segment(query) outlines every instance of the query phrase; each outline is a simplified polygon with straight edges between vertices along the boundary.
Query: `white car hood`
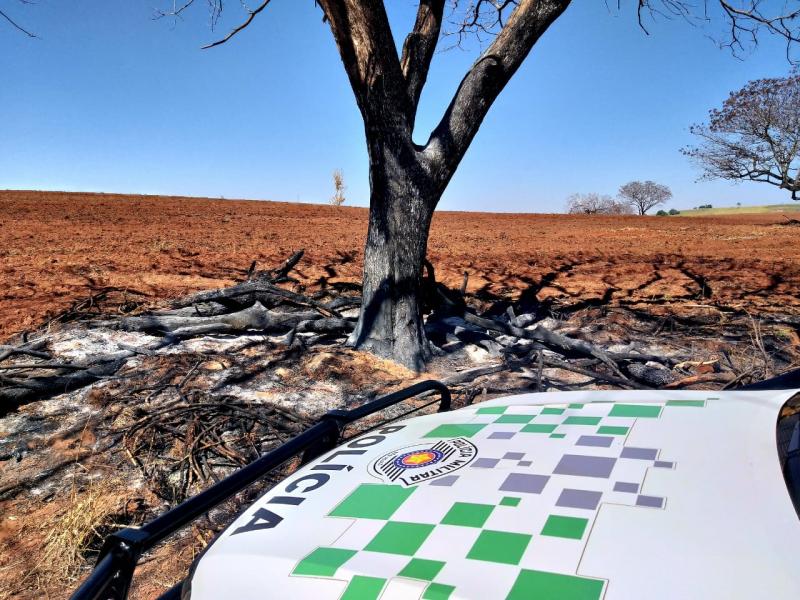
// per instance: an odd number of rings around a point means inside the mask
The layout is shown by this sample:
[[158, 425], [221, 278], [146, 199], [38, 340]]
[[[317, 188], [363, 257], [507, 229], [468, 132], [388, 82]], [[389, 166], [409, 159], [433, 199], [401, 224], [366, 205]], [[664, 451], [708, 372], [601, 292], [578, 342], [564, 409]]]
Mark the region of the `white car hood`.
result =
[[780, 408], [795, 392], [634, 392], [600, 391], [516, 395], [478, 404], [460, 410], [393, 423], [343, 445], [301, 469], [249, 507], [206, 551], [191, 577], [191, 600], [288, 598], [295, 599], [523, 599], [746, 598], [797, 599], [800, 595], [797, 559], [800, 525], [781, 472], [776, 445], [776, 422]]

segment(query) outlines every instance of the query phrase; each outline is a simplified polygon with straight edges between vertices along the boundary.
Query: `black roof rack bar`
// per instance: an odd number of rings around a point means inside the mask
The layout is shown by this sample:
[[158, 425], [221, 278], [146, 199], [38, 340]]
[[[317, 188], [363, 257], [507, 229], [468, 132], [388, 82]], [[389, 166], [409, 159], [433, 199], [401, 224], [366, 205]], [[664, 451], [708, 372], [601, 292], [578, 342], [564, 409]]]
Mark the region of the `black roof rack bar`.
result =
[[[325, 414], [320, 421], [307, 430], [248, 464], [202, 492], [190, 498], [143, 526], [122, 529], [106, 539], [94, 570], [72, 596], [72, 600], [124, 600], [127, 596], [136, 564], [141, 554], [295, 456], [302, 453], [304, 463], [335, 447], [345, 426], [410, 398], [432, 392], [440, 396], [439, 413], [451, 408], [451, 395], [447, 386], [436, 380], [427, 380], [376, 399], [352, 410], [333, 410]], [[175, 598], [176, 585], [167, 594]]]
[[734, 391], [738, 390], [742, 391], [751, 390], [778, 390], [800, 388], [800, 369], [795, 369], [778, 376], [744, 386], [734, 388]]
[[184, 582], [182, 579], [166, 592], [158, 597], [157, 600], [181, 600], [182, 588]]

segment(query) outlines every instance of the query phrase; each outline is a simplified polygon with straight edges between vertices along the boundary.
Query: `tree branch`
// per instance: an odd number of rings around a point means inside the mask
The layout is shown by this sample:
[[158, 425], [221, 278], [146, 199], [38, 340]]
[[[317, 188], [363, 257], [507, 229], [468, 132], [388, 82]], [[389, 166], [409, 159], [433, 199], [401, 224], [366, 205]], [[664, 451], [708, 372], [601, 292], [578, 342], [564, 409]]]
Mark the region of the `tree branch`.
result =
[[413, 124], [420, 97], [426, 81], [432, 59], [438, 42], [441, 29], [445, 0], [420, 0], [415, 24], [413, 29], [408, 35], [404, 43], [400, 64], [407, 88], [409, 100], [409, 120]]
[[[225, 43], [249, 25], [259, 13], [263, 11], [272, 0], [264, 0], [255, 10], [248, 10], [248, 16], [246, 20], [228, 33], [225, 37], [217, 41], [202, 47], [202, 49], [207, 49], [218, 46]], [[182, 10], [192, 2], [188, 2], [183, 8], [179, 9]]]
[[383, 0], [318, 0], [329, 24], [354, 93], [368, 131], [375, 129], [394, 132], [410, 139], [410, 129], [407, 117], [409, 113], [405, 82]]
[[547, 29], [564, 11], [569, 5], [571, 0], [521, 0], [493, 42], [479, 58], [463, 79], [453, 99], [424, 149], [424, 153], [440, 187], [446, 186], [456, 167], [465, 153], [492, 104], [527, 56], [533, 46]]
[[8, 22], [15, 28], [24, 34], [31, 38], [37, 38], [37, 36], [31, 32], [27, 30], [21, 26], [7, 14], [4, 11], [0, 10], [0, 16]]

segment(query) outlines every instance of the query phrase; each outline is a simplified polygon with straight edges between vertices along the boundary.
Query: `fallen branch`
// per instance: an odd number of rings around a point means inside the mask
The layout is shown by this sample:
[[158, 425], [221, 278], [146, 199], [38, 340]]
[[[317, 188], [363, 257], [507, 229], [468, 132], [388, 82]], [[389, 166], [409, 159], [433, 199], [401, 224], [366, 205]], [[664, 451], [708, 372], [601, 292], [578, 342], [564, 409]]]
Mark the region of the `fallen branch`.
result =
[[288, 279], [288, 274], [298, 263], [304, 255], [305, 250], [301, 249], [288, 258], [281, 267], [273, 271], [255, 271], [255, 260], [247, 271], [247, 281], [231, 287], [202, 292], [180, 299], [173, 303], [173, 307], [180, 308], [205, 303], [213, 302], [222, 303], [239, 302], [247, 304], [255, 302], [270, 305], [274, 305], [285, 300], [301, 306], [309, 306], [317, 309], [325, 315], [342, 318], [336, 307], [320, 302], [313, 298], [281, 288], [274, 284]]
[[465, 297], [468, 283], [469, 273], [466, 271], [464, 271], [463, 276], [462, 283], [459, 291], [462, 297]]
[[783, 225], [798, 226], [800, 226], [800, 220], [787, 217], [785, 214], [782, 214], [786, 221]]
[[0, 345], [0, 361], [2, 361], [17, 354], [26, 355], [45, 359], [49, 359], [52, 357], [47, 353], [40, 350], [46, 346], [46, 339], [41, 339], [36, 341], [18, 346]]
[[268, 310], [259, 301], [252, 306], [235, 313], [205, 317], [198, 316], [154, 315], [124, 318], [119, 320], [94, 322], [94, 326], [130, 331], [164, 333], [171, 333], [177, 337], [189, 337], [214, 333], [229, 333], [249, 330], [268, 331], [281, 331], [289, 329], [304, 321], [311, 321], [321, 318], [317, 312], [281, 312]]
[[207, 302], [217, 302], [229, 300], [244, 301], [244, 297], [251, 296], [251, 300], [262, 303], [275, 304], [279, 301], [287, 300], [297, 305], [313, 307], [325, 314], [341, 318], [341, 314], [330, 306], [303, 295], [283, 289], [268, 282], [250, 281], [227, 288], [199, 293], [174, 302], [174, 307], [179, 308]]
[[444, 379], [443, 383], [448, 386], [456, 385], [470, 382], [482, 376], [499, 372], [508, 368], [507, 364], [500, 364], [492, 365], [470, 369], [461, 372]]
[[179, 500], [189, 495], [195, 483], [203, 483], [222, 475], [227, 471], [216, 472], [218, 467], [235, 468], [250, 462], [266, 449], [301, 431], [307, 426], [307, 422], [287, 409], [277, 410], [273, 405], [242, 401], [230, 396], [214, 397], [198, 397], [193, 400], [182, 401], [149, 413], [133, 423], [115, 431], [123, 434], [123, 445], [131, 461], [150, 468], [145, 474], [154, 492], [162, 497]]
[[299, 322], [295, 330], [299, 332], [332, 333], [348, 333], [355, 329], [355, 321], [344, 319], [332, 318], [311, 320]]
[[491, 319], [481, 317], [465, 311], [463, 318], [467, 322], [484, 328], [520, 338], [537, 341], [566, 355], [576, 355], [595, 357], [609, 366], [625, 380], [626, 378], [620, 373], [616, 364], [608, 354], [596, 346], [584, 341], [566, 337], [538, 325], [531, 329], [525, 329]]
[[673, 382], [664, 386], [663, 389], [675, 389], [697, 384], [706, 383], [729, 383], [736, 379], [736, 376], [732, 373], [709, 373], [690, 376]]
[[62, 369], [65, 370], [77, 369], [75, 370], [85, 369], [87, 366], [71, 363], [49, 362], [44, 362], [40, 363], [17, 363], [9, 365], [0, 365], [0, 370], [30, 370], [35, 369], [58, 370]]
[[73, 391], [114, 373], [123, 365], [127, 357], [105, 362], [99, 362], [66, 375], [58, 375], [20, 379], [14, 379], [0, 376], [0, 380], [4, 383], [4, 387], [0, 387], [0, 417], [21, 405], [32, 401], [41, 400], [63, 393]]
[[293, 254], [285, 261], [283, 265], [272, 274], [269, 280], [273, 283], [278, 282], [288, 277], [288, 273], [297, 265], [304, 255], [304, 249], [301, 249]]
[[[119, 352], [92, 356], [86, 359], [69, 363], [31, 363], [23, 366], [33, 369], [46, 368], [73, 372], [45, 376], [19, 377], [14, 378], [0, 374], [0, 412], [0, 417], [26, 403], [45, 399], [61, 394], [77, 390], [98, 380], [113, 375], [129, 359], [138, 353], [131, 350], [124, 350]], [[145, 350], [153, 353], [173, 343], [175, 339], [167, 338], [145, 348], [140, 348], [138, 354]], [[16, 365], [8, 365], [4, 370], [14, 367]]]
[[[630, 380], [588, 369], [552, 357], [539, 355], [540, 364], [546, 367], [555, 368], [572, 372], [590, 377], [594, 379], [620, 386], [643, 390], [652, 389]], [[538, 382], [540, 376], [537, 374], [537, 386]]]

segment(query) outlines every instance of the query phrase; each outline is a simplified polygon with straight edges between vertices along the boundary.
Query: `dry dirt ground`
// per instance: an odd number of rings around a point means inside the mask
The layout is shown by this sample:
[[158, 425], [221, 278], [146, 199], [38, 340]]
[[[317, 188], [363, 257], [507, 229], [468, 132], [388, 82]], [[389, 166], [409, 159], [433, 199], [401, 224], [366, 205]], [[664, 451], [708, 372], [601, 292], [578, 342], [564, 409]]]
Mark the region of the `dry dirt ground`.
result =
[[[261, 265], [276, 265], [295, 249], [305, 248], [306, 256], [295, 275], [309, 288], [353, 284], [359, 281], [367, 216], [366, 209], [284, 203], [100, 194], [0, 191], [0, 340], [35, 327], [52, 316], [93, 295], [107, 296], [124, 308], [140, 303], [150, 304], [192, 291], [224, 286], [242, 277], [254, 259]], [[598, 304], [651, 305], [687, 311], [699, 304], [764, 312], [800, 313], [800, 228], [783, 225], [782, 215], [749, 215], [710, 218], [616, 217], [440, 212], [434, 219], [428, 252], [441, 281], [458, 288], [465, 270], [469, 275], [469, 291], [480, 296], [527, 297], [565, 308]]]
[[[648, 340], [654, 354], [695, 358], [698, 375], [720, 387], [731, 372], [758, 378], [800, 363], [800, 228], [786, 225], [780, 215], [692, 218], [591, 217], [442, 212], [435, 216], [428, 252], [439, 280], [456, 289], [467, 272], [469, 304], [503, 313], [505, 300], [561, 333], [622, 351], [632, 337]], [[224, 409], [231, 400], [301, 412], [295, 426], [271, 417], [268, 424], [284, 436], [308, 425], [328, 408], [356, 405], [370, 396], [413, 383], [415, 375], [397, 366], [345, 348], [341, 342], [314, 345], [302, 352], [276, 338], [252, 333], [244, 337], [190, 339], [162, 354], [136, 356], [115, 376], [88, 387], [23, 406], [0, 419], [0, 562], [0, 598], [64, 598], [91, 566], [103, 537], [116, 528], [149, 520], [181, 499], [169, 497], [169, 478], [153, 475], [182, 462], [196, 420], [178, 419], [163, 431], [177, 431], [175, 439], [144, 447], [136, 435], [159, 409], [184, 399], [201, 407], [208, 398]], [[367, 214], [364, 209], [265, 202], [34, 192], [0, 192], [0, 343], [25, 331], [48, 335], [48, 350], [61, 360], [78, 360], [93, 346], [99, 351], [153, 341], [147, 333], [86, 331], [76, 315], [138, 312], [194, 291], [226, 286], [243, 280], [253, 260], [259, 269], [274, 269], [294, 251], [304, 247], [305, 257], [290, 274], [298, 282], [281, 285], [298, 291], [330, 288], [357, 295]], [[222, 510], [142, 559], [132, 598], [152, 599], [182, 577], [193, 556], [231, 517]], [[482, 395], [540, 385], [543, 373], [528, 365], [452, 386], [457, 405]], [[438, 358], [424, 377], [459, 377], [466, 365], [453, 354]], [[479, 370], [502, 359], [468, 341], [469, 367]], [[566, 371], [544, 368], [544, 389], [561, 389]], [[64, 326], [39, 328], [67, 310]], [[700, 370], [727, 362], [723, 373]], [[216, 389], [223, 375], [232, 382]], [[262, 451], [275, 441], [267, 434]], [[29, 483], [8, 494], [20, 480]]]

